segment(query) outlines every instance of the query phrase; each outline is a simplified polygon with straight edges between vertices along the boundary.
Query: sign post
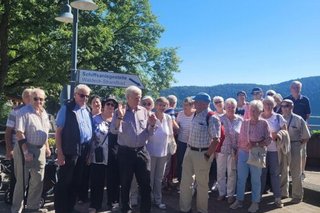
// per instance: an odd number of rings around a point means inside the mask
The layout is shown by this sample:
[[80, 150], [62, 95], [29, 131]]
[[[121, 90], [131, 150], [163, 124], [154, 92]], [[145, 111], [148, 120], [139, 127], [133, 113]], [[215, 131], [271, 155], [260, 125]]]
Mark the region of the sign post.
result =
[[140, 80], [140, 79], [137, 75], [125, 74], [102, 71], [84, 70], [79, 70], [79, 83], [86, 84], [97, 85], [115, 87], [126, 87], [134, 85], [135, 86], [139, 87], [140, 89], [144, 89], [144, 87]]

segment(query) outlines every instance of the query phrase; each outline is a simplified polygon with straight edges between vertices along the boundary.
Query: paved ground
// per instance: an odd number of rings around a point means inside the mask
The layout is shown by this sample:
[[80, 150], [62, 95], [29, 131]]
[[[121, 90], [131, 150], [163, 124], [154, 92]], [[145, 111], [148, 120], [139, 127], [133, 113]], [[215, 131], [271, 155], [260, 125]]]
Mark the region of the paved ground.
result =
[[[272, 203], [273, 202], [273, 198], [271, 193], [264, 195], [262, 201], [260, 205], [260, 212], [285, 213], [297, 212], [306, 213], [320, 213], [320, 171], [314, 171], [310, 170], [306, 172], [307, 177], [304, 183], [305, 197], [303, 202], [297, 205], [293, 205], [290, 203], [290, 199], [283, 200], [285, 207], [281, 209], [275, 209]], [[248, 193], [246, 197], [245, 203], [243, 208], [239, 210], [230, 210], [226, 201], [222, 201], [218, 202], [216, 199], [218, 195], [216, 191], [210, 194], [209, 203], [209, 213], [224, 213], [228, 212], [233, 213], [239, 213], [246, 212], [250, 204], [250, 194]], [[164, 191], [163, 195], [164, 203], [166, 203], [168, 207], [166, 211], [153, 208], [152, 213], [179, 213], [179, 194], [175, 191]], [[10, 206], [3, 202], [3, 193], [0, 192], [0, 213], [6, 213], [10, 212]], [[88, 208], [88, 203], [80, 205], [76, 205], [75, 209], [77, 213], [86, 213]], [[45, 206], [48, 209], [50, 213], [54, 213], [53, 206], [52, 198], [49, 197]], [[195, 201], [193, 207], [194, 212], [196, 212], [195, 205]], [[137, 209], [134, 211], [138, 213], [140, 211]]]

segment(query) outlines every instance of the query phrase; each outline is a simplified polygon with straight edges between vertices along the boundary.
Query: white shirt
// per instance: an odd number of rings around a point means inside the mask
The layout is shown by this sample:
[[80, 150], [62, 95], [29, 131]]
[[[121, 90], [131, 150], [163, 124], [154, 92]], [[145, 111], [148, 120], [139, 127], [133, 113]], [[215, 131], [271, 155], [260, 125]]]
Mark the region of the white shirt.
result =
[[[267, 119], [265, 119], [268, 123], [270, 130], [270, 132], [278, 132], [286, 123], [286, 122], [282, 115], [281, 115], [277, 113], [273, 113], [271, 117]], [[277, 151], [276, 143], [273, 139], [270, 144], [267, 146], [267, 150], [273, 152]]]
[[164, 115], [162, 122], [158, 119], [157, 118], [156, 124], [156, 128], [154, 134], [149, 139], [146, 147], [150, 155], [150, 156], [157, 157], [162, 157], [167, 156], [168, 152], [168, 145], [170, 137], [173, 133], [172, 128], [172, 119], [169, 115], [165, 114]]
[[178, 140], [182, 142], [187, 143], [188, 142], [191, 126], [192, 120], [194, 116], [194, 113], [191, 113], [193, 114], [189, 116], [185, 115], [184, 111], [180, 111], [178, 114], [177, 119], [176, 119], [179, 126], [179, 129]]

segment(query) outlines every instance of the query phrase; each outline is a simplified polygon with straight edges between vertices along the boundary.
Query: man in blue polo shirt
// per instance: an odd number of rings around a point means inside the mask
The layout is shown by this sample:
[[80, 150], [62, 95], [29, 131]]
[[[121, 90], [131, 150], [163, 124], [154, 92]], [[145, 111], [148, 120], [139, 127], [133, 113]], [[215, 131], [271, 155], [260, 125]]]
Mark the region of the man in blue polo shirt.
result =
[[87, 157], [90, 147], [90, 141], [92, 137], [92, 116], [87, 104], [91, 89], [87, 85], [79, 84], [74, 90], [74, 98], [70, 101], [63, 105], [57, 115], [56, 122], [57, 127], [55, 136], [57, 151], [57, 162], [59, 166], [58, 175], [58, 181], [55, 187], [55, 201], [54, 205], [56, 213], [67, 213], [72, 212], [77, 198], [80, 202], [86, 200], [88, 195], [88, 181], [87, 177], [89, 173], [87, 162]]
[[[311, 113], [310, 102], [309, 104], [309, 99], [301, 94], [302, 87], [302, 83], [299, 81], [293, 81], [290, 86], [290, 89], [291, 95], [285, 98], [286, 99], [291, 99], [294, 105], [293, 112], [294, 113], [301, 116], [306, 122], [309, 118]], [[305, 174], [304, 174], [306, 162], [307, 154], [307, 147], [306, 149], [307, 144], [306, 142], [303, 146], [302, 151], [302, 176], [303, 180], [305, 178]]]

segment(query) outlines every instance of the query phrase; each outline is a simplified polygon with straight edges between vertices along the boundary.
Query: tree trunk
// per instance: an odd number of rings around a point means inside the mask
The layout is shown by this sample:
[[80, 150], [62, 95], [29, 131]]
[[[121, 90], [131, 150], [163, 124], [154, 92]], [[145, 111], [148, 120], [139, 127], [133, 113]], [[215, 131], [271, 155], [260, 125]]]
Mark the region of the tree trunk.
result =
[[8, 43], [9, 19], [10, 9], [11, 9], [10, 5], [9, 0], [2, 0], [1, 3], [2, 4], [4, 8], [4, 12], [1, 18], [0, 27], [0, 94], [3, 93], [4, 83], [8, 73], [9, 65], [8, 47]]

